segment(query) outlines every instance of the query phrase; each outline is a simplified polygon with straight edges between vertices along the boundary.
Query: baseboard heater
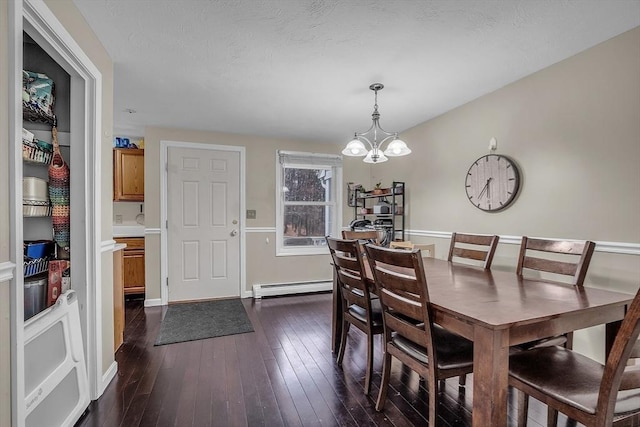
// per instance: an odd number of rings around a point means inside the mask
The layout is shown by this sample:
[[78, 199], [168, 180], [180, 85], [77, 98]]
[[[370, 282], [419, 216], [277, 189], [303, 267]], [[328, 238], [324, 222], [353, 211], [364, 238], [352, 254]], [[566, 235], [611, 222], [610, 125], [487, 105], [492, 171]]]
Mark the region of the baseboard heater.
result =
[[297, 282], [289, 283], [267, 284], [259, 284], [253, 285], [253, 299], [260, 299], [264, 297], [285, 295], [292, 294], [307, 293], [329, 291], [333, 290], [333, 284], [331, 280], [321, 281]]

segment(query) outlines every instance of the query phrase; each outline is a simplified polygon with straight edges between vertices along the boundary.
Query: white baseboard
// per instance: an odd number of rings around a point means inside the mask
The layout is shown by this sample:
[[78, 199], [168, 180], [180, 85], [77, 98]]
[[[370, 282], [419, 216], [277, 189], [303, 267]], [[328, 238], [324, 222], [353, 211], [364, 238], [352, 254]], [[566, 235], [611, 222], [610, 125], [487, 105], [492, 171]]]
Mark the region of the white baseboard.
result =
[[144, 307], [148, 307], [161, 306], [162, 304], [162, 302], [160, 298], [155, 298], [157, 299], [145, 299], [144, 303]]
[[102, 396], [102, 395], [109, 384], [115, 377], [117, 373], [118, 369], [118, 365], [116, 361], [113, 361], [108, 370], [104, 373], [102, 377], [102, 381], [100, 387], [100, 393], [98, 397]]

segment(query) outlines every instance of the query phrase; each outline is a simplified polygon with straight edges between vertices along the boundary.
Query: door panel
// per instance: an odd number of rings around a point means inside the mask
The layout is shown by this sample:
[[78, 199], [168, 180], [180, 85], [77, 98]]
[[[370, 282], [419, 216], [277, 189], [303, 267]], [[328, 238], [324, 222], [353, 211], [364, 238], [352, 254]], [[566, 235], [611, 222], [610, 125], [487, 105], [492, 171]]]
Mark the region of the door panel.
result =
[[240, 296], [240, 237], [237, 231], [240, 227], [240, 153], [233, 151], [170, 147], [168, 151], [167, 211], [168, 219], [168, 258], [169, 302]]

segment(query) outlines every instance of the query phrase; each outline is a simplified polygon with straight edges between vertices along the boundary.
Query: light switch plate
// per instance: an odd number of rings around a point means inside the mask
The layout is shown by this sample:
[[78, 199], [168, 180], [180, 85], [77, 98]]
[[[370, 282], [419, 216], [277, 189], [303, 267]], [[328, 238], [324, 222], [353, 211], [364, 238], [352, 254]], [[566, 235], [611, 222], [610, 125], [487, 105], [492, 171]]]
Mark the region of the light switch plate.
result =
[[246, 219], [256, 219], [256, 210], [247, 210], [246, 213]]

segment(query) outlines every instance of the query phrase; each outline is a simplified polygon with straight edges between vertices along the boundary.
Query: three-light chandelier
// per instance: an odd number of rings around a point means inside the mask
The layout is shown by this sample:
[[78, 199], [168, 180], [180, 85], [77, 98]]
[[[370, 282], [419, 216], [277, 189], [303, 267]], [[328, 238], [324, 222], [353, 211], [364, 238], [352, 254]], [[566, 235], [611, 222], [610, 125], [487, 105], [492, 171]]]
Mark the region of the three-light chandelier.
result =
[[[383, 89], [384, 85], [380, 83], [374, 83], [368, 87], [375, 92], [375, 98], [374, 109], [372, 115], [372, 125], [367, 131], [360, 133], [356, 132], [353, 139], [347, 145], [342, 152], [343, 155], [350, 156], [365, 156], [364, 162], [369, 163], [379, 163], [387, 161], [389, 157], [403, 156], [411, 153], [405, 142], [398, 138], [398, 132], [388, 132], [382, 129], [379, 124], [380, 115], [378, 111], [377, 96], [377, 92]], [[382, 152], [382, 145], [389, 140], [391, 140], [386, 149]]]

